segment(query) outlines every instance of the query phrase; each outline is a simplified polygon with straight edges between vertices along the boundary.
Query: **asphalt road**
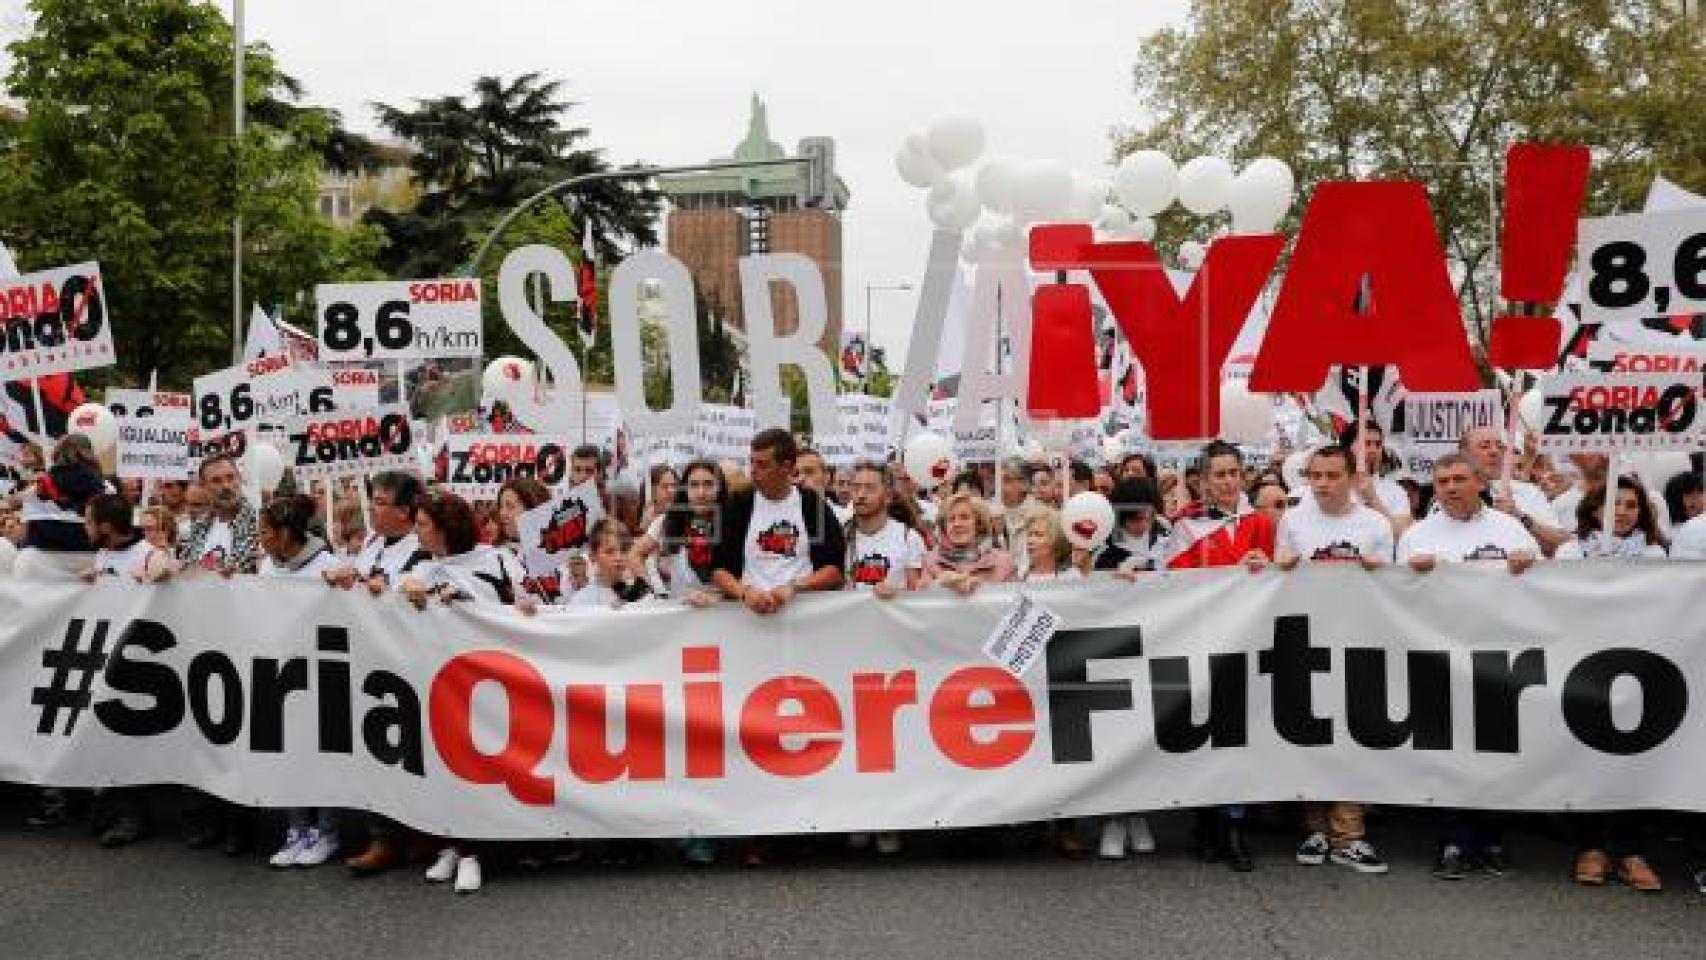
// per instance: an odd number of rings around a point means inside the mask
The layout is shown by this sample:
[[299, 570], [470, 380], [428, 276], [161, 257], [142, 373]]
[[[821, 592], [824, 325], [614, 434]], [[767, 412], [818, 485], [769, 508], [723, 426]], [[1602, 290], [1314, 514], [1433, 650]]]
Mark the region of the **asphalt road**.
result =
[[0, 803], [0, 958], [244, 958], [679, 957], [1075, 958], [1452, 958], [1689, 958], [1706, 958], [1706, 900], [1688, 884], [1680, 846], [1661, 843], [1655, 858], [1669, 886], [1663, 894], [1643, 895], [1619, 886], [1584, 890], [1566, 880], [1571, 850], [1527, 824], [1511, 833], [1514, 873], [1447, 884], [1428, 875], [1431, 841], [1426, 824], [1403, 816], [1374, 824], [1393, 872], [1363, 877], [1339, 866], [1304, 867], [1291, 862], [1292, 834], [1274, 829], [1257, 837], [1260, 867], [1248, 876], [1193, 861], [1184, 852], [1184, 819], [1159, 818], [1160, 854], [1121, 862], [1068, 862], [1044, 850], [960, 850], [938, 838], [913, 839], [902, 856], [882, 860], [831, 844], [754, 869], [726, 865], [690, 870], [668, 854], [645, 866], [616, 867], [587, 863], [535, 871], [489, 867], [484, 891], [464, 897], [422, 883], [419, 866], [356, 882], [339, 866], [310, 871], [271, 871], [256, 857], [240, 860], [186, 849], [175, 825], [130, 849], [102, 851], [80, 825], [38, 832], [21, 825], [23, 808], [13, 798]]

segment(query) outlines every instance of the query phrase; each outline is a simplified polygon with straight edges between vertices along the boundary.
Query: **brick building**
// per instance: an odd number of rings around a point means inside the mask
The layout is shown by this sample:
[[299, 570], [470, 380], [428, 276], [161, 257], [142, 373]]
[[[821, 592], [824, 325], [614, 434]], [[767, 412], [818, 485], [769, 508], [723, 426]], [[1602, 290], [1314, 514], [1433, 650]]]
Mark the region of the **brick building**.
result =
[[[834, 141], [826, 136], [802, 139], [794, 156], [817, 158], [815, 165], [783, 165], [661, 177], [660, 186], [673, 205], [667, 221], [667, 250], [689, 268], [696, 286], [712, 313], [743, 333], [747, 325], [741, 301], [737, 261], [743, 255], [770, 252], [799, 252], [815, 262], [822, 273], [829, 314], [825, 345], [833, 351], [838, 343], [843, 316], [841, 215], [851, 194], [834, 169]], [[791, 155], [770, 138], [765, 105], [754, 95], [746, 138], [735, 148], [733, 160], [779, 160]], [[779, 332], [789, 332], [797, 328], [798, 314], [792, 291], [780, 284], [771, 291]]]

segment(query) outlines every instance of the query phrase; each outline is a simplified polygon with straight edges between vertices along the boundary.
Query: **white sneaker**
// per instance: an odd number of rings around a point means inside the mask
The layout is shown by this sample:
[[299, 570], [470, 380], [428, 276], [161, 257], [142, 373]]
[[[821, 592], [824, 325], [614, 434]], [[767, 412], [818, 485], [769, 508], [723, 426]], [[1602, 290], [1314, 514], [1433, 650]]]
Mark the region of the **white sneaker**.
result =
[[856, 832], [847, 834], [847, 846], [850, 850], [861, 851], [869, 848], [871, 841], [871, 834], [866, 832]]
[[479, 891], [482, 885], [482, 874], [480, 864], [477, 858], [473, 856], [463, 856], [457, 861], [455, 874], [454, 889], [457, 894], [466, 894]]
[[1127, 818], [1128, 845], [1131, 852], [1141, 854], [1153, 854], [1156, 850], [1156, 842], [1146, 817], [1134, 815]]
[[446, 848], [440, 851], [434, 863], [425, 873], [425, 881], [433, 883], [444, 883], [450, 881], [456, 873], [458, 858], [458, 852], [453, 848]]
[[1124, 858], [1128, 836], [1124, 817], [1111, 817], [1104, 820], [1099, 847], [1099, 854], [1102, 859], [1116, 860]]
[[340, 844], [335, 832], [322, 833], [318, 828], [310, 828], [306, 834], [304, 842], [296, 854], [294, 865], [300, 867], [317, 867], [329, 861], [338, 851]]
[[891, 856], [898, 855], [902, 849], [902, 844], [900, 836], [897, 832], [878, 832], [875, 837], [875, 849], [878, 854], [884, 856]]
[[1330, 846], [1327, 836], [1321, 832], [1314, 832], [1309, 835], [1298, 848], [1296, 854], [1296, 861], [1301, 865], [1318, 866], [1324, 864], [1329, 856]]
[[297, 857], [307, 841], [307, 834], [303, 831], [291, 827], [287, 832], [283, 846], [268, 860], [271, 867], [278, 868], [288, 868], [294, 865]]

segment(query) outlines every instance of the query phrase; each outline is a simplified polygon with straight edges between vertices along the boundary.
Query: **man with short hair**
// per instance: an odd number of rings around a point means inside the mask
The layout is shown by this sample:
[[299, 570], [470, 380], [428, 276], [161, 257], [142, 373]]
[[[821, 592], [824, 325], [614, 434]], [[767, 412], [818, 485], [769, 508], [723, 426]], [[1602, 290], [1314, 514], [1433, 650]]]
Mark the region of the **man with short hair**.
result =
[[839, 504], [829, 495], [833, 475], [821, 453], [814, 449], [807, 447], [799, 450], [796, 460], [794, 482], [800, 486], [814, 491], [823, 497], [836, 516], [839, 523], [845, 525], [852, 516], [852, 511], [845, 505]]
[[792, 483], [798, 451], [793, 436], [786, 430], [772, 428], [759, 432], [752, 441], [749, 465], [753, 489], [733, 495], [725, 506], [712, 582], [726, 595], [760, 616], [780, 612], [798, 592], [840, 589], [846, 548], [843, 533], [821, 495]]
[[198, 472], [198, 482], [208, 495], [209, 511], [194, 522], [179, 545], [179, 559], [185, 564], [228, 577], [236, 573], [256, 573], [259, 564], [258, 513], [244, 495], [236, 458], [228, 454], [218, 454], [203, 461]]
[[1502, 433], [1497, 427], [1478, 426], [1470, 429], [1459, 440], [1459, 450], [1480, 474], [1482, 492], [1491, 491], [1490, 504], [1494, 509], [1517, 519], [1546, 555], [1550, 555], [1558, 546], [1572, 537], [1571, 530], [1558, 528], [1554, 508], [1539, 487], [1526, 481], [1512, 479], [1507, 497], [1501, 475], [1507, 447]]
[[428, 554], [422, 550], [414, 532], [417, 505], [423, 494], [423, 487], [416, 475], [403, 471], [385, 471], [369, 479], [371, 530], [357, 555], [325, 572], [324, 579], [333, 586], [348, 590], [358, 581], [365, 582], [373, 595], [377, 596], [398, 583], [403, 575], [428, 558]]
[[[1355, 460], [1347, 448], [1330, 444], [1315, 451], [1308, 460], [1307, 473], [1311, 495], [1283, 515], [1277, 531], [1275, 566], [1288, 572], [1303, 562], [1355, 563], [1370, 571], [1393, 562], [1394, 548], [1392, 528], [1386, 515], [1357, 502]], [[1386, 873], [1389, 868], [1366, 838], [1363, 804], [1340, 801], [1329, 803], [1311, 802], [1304, 804], [1305, 822], [1309, 834], [1296, 853], [1299, 864], [1320, 865], [1328, 860], [1366, 874]]]
[[[1418, 572], [1428, 573], [1442, 563], [1495, 560], [1505, 563], [1513, 575], [1526, 571], [1540, 554], [1540, 544], [1513, 515], [1488, 507], [1483, 501], [1484, 481], [1480, 465], [1461, 452], [1441, 456], [1434, 464], [1435, 511], [1409, 528], [1399, 540], [1396, 559]], [[1501, 875], [1507, 867], [1501, 829], [1491, 815], [1470, 811], [1454, 811], [1449, 814], [1434, 867], [1436, 878], [1459, 881], [1477, 863], [1493, 875]]]
[[849, 589], [870, 592], [883, 599], [891, 599], [903, 591], [917, 590], [922, 576], [925, 548], [922, 538], [917, 532], [891, 516], [892, 474], [884, 464], [865, 462], [853, 467], [851, 520], [847, 527], [847, 581]]
[[91, 567], [83, 573], [84, 582], [94, 583], [99, 577], [118, 577], [130, 582], [139, 582], [147, 574], [147, 560], [155, 550], [134, 526], [134, 512], [129, 500], [119, 494], [100, 494], [90, 500], [85, 509], [85, 524], [90, 542], [96, 549]]
[[168, 480], [159, 480], [155, 487], [155, 499], [158, 504], [172, 510], [175, 515], [183, 513], [185, 505], [185, 497], [188, 484], [186, 480]]
[[1354, 422], [1341, 433], [1339, 445], [1361, 461], [1362, 473], [1358, 477], [1353, 470], [1353, 494], [1360, 503], [1384, 517], [1390, 526], [1395, 539], [1413, 522], [1408, 493], [1396, 480], [1383, 474], [1388, 460], [1382, 428], [1377, 423], [1369, 422], [1360, 427]]
[[1062, 504], [1062, 499], [1058, 477], [1053, 469], [1048, 464], [1033, 464], [1030, 468], [1030, 481], [1033, 498], [1043, 504], [1058, 510]]
[[1068, 497], [1093, 490], [1094, 478], [1094, 473], [1088, 464], [1084, 460], [1074, 459], [1069, 462], [1068, 474], [1069, 484]]

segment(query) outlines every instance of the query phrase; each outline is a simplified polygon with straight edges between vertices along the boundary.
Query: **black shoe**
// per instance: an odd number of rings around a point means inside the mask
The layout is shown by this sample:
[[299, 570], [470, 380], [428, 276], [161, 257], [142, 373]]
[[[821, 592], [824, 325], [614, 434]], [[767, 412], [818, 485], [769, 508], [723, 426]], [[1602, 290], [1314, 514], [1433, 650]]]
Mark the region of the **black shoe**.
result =
[[61, 826], [69, 821], [70, 815], [67, 800], [63, 793], [56, 791], [49, 791], [42, 794], [36, 810], [26, 817], [25, 823], [32, 828], [44, 829]]
[[1459, 848], [1452, 844], [1446, 844], [1441, 847], [1440, 852], [1433, 868], [1433, 873], [1436, 878], [1444, 880], [1461, 880], [1465, 877], [1467, 868]]
[[1477, 858], [1477, 866], [1491, 876], [1500, 877], [1504, 876], [1510, 869], [1509, 861], [1503, 847], [1495, 845], [1486, 847]]
[[1253, 857], [1247, 843], [1241, 822], [1235, 821], [1227, 821], [1223, 846], [1227, 864], [1234, 872], [1251, 872], [1254, 868]]
[[100, 846], [111, 849], [126, 846], [136, 842], [144, 837], [145, 831], [142, 822], [133, 817], [122, 816], [98, 838]]

